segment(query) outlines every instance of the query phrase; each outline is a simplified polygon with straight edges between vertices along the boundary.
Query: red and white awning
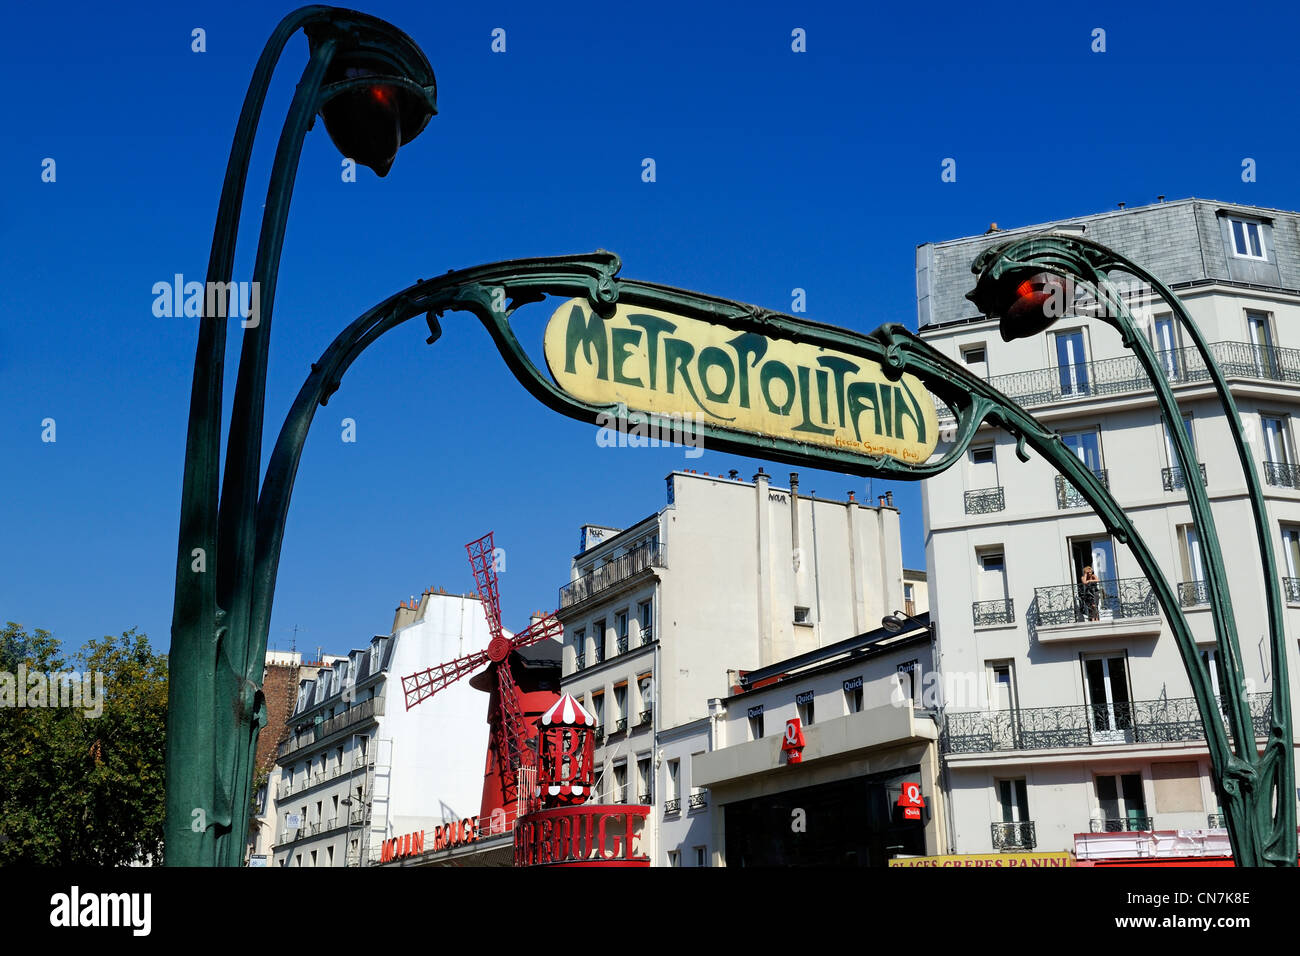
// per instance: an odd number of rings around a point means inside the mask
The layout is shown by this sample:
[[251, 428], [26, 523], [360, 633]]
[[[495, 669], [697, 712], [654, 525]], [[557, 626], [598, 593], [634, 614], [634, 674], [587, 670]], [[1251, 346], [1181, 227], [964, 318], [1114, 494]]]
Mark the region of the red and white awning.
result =
[[595, 720], [573, 696], [566, 693], [559, 698], [541, 717], [541, 725], [546, 726], [595, 726]]

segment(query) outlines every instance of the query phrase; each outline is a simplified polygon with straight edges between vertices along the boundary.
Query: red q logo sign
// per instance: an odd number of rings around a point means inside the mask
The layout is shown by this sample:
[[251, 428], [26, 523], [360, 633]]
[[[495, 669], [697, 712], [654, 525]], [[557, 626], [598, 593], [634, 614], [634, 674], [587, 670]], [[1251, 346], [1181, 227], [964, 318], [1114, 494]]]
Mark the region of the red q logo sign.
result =
[[794, 718], [786, 721], [785, 731], [782, 749], [786, 754], [788, 763], [800, 763], [802, 758], [802, 751], [805, 745], [805, 741], [800, 718]]
[[897, 805], [904, 808], [904, 819], [911, 820], [921, 820], [921, 810], [925, 807], [925, 800], [918, 782], [904, 782], [902, 786]]

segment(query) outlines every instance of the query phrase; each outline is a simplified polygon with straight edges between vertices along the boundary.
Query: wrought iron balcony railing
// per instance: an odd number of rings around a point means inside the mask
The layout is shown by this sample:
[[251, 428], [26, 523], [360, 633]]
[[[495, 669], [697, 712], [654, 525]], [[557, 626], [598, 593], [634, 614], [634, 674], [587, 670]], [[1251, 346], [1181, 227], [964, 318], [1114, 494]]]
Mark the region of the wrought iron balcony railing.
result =
[[602, 741], [605, 735], [605, 729], [603, 724], [597, 723], [594, 728], [594, 737], [596, 741]]
[[965, 512], [969, 514], [978, 514], [998, 512], [1005, 509], [1005, 497], [1003, 487], [999, 487], [965, 491]]
[[643, 792], [638, 794], [638, 802], [644, 805], [648, 805], [652, 803], [652, 794], [649, 792]]
[[1035, 588], [1034, 618], [1038, 625], [1054, 625], [1093, 621], [1106, 621], [1123, 618], [1148, 617], [1159, 615], [1158, 602], [1149, 581], [1145, 578], [1103, 579], [1087, 584], [1079, 583]]
[[[1087, 507], [1088, 503], [1078, 491], [1061, 475], [1055, 475], [1055, 481], [1057, 506], [1060, 510]], [[1094, 474], [1105, 488], [1109, 488], [1107, 469], [1095, 469]]]
[[1264, 461], [1263, 464], [1265, 479], [1268, 485], [1296, 489], [1300, 489], [1300, 465], [1280, 462]]
[[679, 813], [681, 809], [681, 802], [680, 798], [671, 798], [664, 801], [664, 814]]
[[[1185, 487], [1185, 476], [1182, 468], [1178, 466], [1164, 467], [1161, 471], [1163, 489], [1167, 491], [1179, 490]], [[1207, 483], [1205, 463], [1198, 463], [1201, 483], [1204, 487]]]
[[610, 734], [614, 734], [626, 731], [628, 723], [628, 718], [624, 717], [618, 719], [615, 723]]
[[992, 844], [994, 850], [1002, 851], [1015, 850], [1033, 850], [1036, 846], [1036, 838], [1035, 825], [1033, 821], [1022, 821], [1018, 822], [995, 822], [991, 824]]
[[615, 558], [559, 589], [559, 605], [561, 609], [574, 605], [653, 566], [666, 567], [666, 548], [662, 545], [641, 545]]
[[640, 642], [641, 646], [645, 646], [653, 641], [653, 628], [648, 626], [644, 626], [640, 628]]
[[282, 758], [288, 754], [312, 745], [344, 729], [364, 721], [384, 714], [384, 697], [374, 697], [356, 704], [332, 718], [318, 723], [312, 728], [287, 739], [278, 746], [278, 756]]
[[707, 806], [707, 794], [703, 791], [695, 791], [690, 794], [689, 799], [688, 808], [693, 810], [702, 808]]
[[1210, 603], [1207, 582], [1203, 581], [1193, 581], [1178, 583], [1179, 600], [1182, 607], [1193, 607]]
[[1126, 817], [1118, 818], [1091, 818], [1090, 827], [1091, 832], [1150, 832], [1153, 828], [1152, 816], [1136, 813], [1129, 813]]
[[646, 726], [652, 724], [653, 714], [653, 708], [649, 708], [640, 712], [637, 726]]
[[[1101, 704], [1067, 705], [1053, 707], [945, 714], [942, 747], [946, 753], [983, 753], [1100, 746], [1119, 743], [1164, 743], [1205, 739], [1200, 717], [1194, 697]], [[1271, 694], [1250, 695], [1249, 704], [1255, 738], [1267, 736], [1271, 710]], [[1226, 730], [1229, 724], [1220, 699], [1220, 717]]]
[[974, 602], [972, 606], [973, 612], [973, 622], [976, 627], [1015, 623], [1013, 598], [1006, 598], [997, 600]]
[[585, 654], [575, 654], [575, 670], [581, 670], [585, 668]]
[[1300, 578], [1284, 578], [1283, 581], [1285, 595], [1285, 599], [1289, 602], [1294, 603], [1300, 603]]
[[628, 637], [622, 636], [617, 639], [616, 644], [616, 654], [623, 654], [628, 651], [629, 641]]
[[1226, 815], [1222, 813], [1212, 813], [1207, 815], [1207, 828], [1212, 829], [1219, 829], [1226, 828]]
[[[1033, 407], [1076, 398], [1152, 392], [1150, 381], [1135, 356], [1126, 356], [989, 377], [990, 384], [1024, 407]], [[1300, 350], [1258, 346], [1252, 343], [1225, 341], [1210, 344], [1209, 349], [1225, 378], [1252, 378], [1300, 384]], [[1175, 385], [1208, 382], [1209, 376], [1204, 362], [1194, 347], [1158, 351], [1155, 357], [1168, 382]], [[940, 417], [952, 419], [945, 406], [939, 402]]]

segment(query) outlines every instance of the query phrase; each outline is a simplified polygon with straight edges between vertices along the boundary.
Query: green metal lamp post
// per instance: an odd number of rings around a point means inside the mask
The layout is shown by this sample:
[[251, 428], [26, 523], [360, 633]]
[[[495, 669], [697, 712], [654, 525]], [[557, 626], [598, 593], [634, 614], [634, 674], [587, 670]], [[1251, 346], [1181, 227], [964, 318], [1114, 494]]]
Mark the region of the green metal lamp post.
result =
[[[1296, 866], [1297, 847], [1294, 752], [1287, 654], [1278, 574], [1265, 503], [1253, 458], [1248, 451], [1235, 401], [1200, 331], [1177, 296], [1150, 273], [1110, 249], [1082, 237], [1047, 234], [1012, 240], [985, 251], [971, 266], [979, 278], [969, 297], [984, 314], [1000, 316], [1004, 341], [1040, 334], [1072, 307], [1076, 288], [1096, 301], [1101, 320], [1115, 328], [1149, 377], [1182, 472], [1197, 535], [1202, 542], [1208, 595], [1222, 674], [1223, 705], [1232, 742], [1228, 741], [1208, 672], [1192, 636], [1169, 617], [1203, 722], [1216, 785], [1239, 866]], [[1118, 270], [1147, 283], [1166, 302], [1204, 362], [1222, 408], [1244, 474], [1261, 559], [1270, 634], [1272, 689], [1270, 722], [1264, 751], [1258, 751], [1245, 685], [1236, 624], [1217, 530], [1189, 437], [1181, 426], [1182, 416], [1158, 359], [1109, 274]]]
[[310, 56], [292, 100], [275, 153], [253, 274], [259, 321], [244, 328], [223, 477], [219, 484], [227, 307], [214, 311], [208, 295], [199, 330], [185, 457], [170, 660], [165, 851], [167, 865], [240, 865], [249, 815], [252, 768], [258, 733], [266, 720], [261, 684], [276, 566], [259, 561], [259, 487], [267, 362], [275, 291], [289, 205], [304, 137], [320, 112], [330, 137], [346, 156], [385, 176], [400, 146], [417, 136], [436, 112], [436, 83], [428, 60], [409, 37], [383, 20], [339, 8], [311, 5], [290, 13], [278, 24], [262, 51], [245, 98], [225, 175], [207, 273], [207, 290], [229, 290], [242, 201], [254, 136], [273, 71], [288, 40], [301, 28], [309, 41]]

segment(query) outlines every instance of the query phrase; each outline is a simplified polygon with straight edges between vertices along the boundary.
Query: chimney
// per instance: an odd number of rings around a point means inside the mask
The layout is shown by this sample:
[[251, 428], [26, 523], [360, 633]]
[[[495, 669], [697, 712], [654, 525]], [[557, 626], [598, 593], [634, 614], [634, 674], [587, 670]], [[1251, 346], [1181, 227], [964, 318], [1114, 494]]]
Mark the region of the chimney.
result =
[[886, 491], [885, 497], [886, 505], [891, 508], [894, 507], [892, 490]]
[[848, 493], [848, 501], [851, 503], [856, 503], [855, 494], [851, 489]]
[[877, 507], [882, 509], [885, 505], [885, 496], [881, 494], [878, 498], [878, 503]]
[[1166, 197], [1162, 194], [1163, 195], [1158, 195], [1157, 200], [1158, 203], [1164, 203]]
[[1125, 202], [1119, 202], [1118, 201], [1117, 206], [1121, 210], [1125, 208], [1126, 204]]
[[998, 223], [994, 222], [991, 222], [985, 234], [986, 235], [995, 233], [999, 231]]
[[530, 618], [530, 626], [536, 624], [544, 619], [545, 615], [540, 611], [534, 611]]
[[797, 472], [791, 472], [789, 476], [790, 486], [791, 530], [791, 546], [793, 550], [795, 559], [794, 568], [797, 573], [799, 569], [798, 558], [798, 551], [800, 547], [799, 502], [799, 477]]

